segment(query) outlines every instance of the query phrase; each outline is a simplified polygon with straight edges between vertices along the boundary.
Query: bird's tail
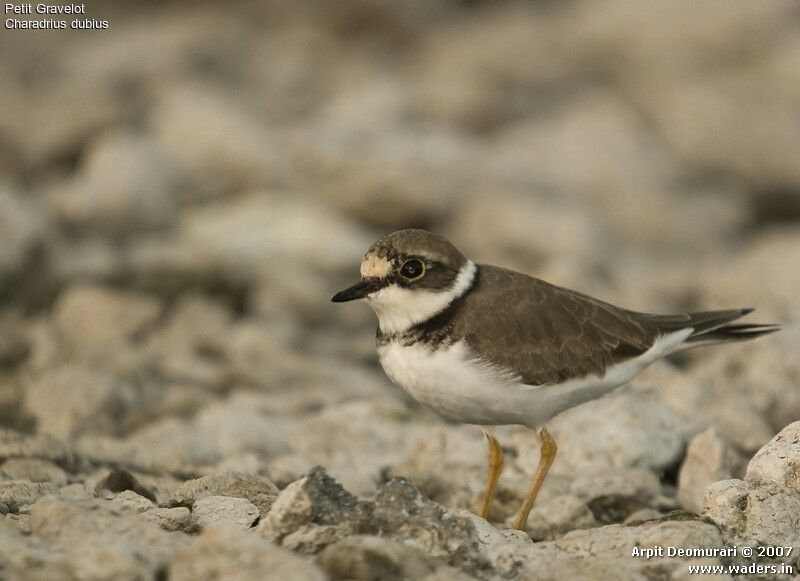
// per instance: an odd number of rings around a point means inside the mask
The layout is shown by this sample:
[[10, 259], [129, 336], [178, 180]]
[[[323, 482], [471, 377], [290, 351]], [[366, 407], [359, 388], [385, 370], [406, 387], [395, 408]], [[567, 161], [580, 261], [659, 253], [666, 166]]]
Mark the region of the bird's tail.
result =
[[692, 326], [694, 330], [684, 343], [684, 348], [691, 348], [699, 346], [748, 340], [780, 330], [782, 325], [776, 324], [729, 324], [732, 322], [752, 312], [753, 308], [731, 310], [698, 312], [689, 314], [690, 320], [686, 326]]
[[780, 330], [781, 326], [777, 324], [751, 324], [731, 323], [752, 312], [750, 308], [699, 312], [676, 315], [637, 314], [637, 321], [643, 325], [655, 327], [661, 335], [670, 335], [691, 328], [691, 334], [674, 347], [674, 352], [701, 346], [748, 340]]

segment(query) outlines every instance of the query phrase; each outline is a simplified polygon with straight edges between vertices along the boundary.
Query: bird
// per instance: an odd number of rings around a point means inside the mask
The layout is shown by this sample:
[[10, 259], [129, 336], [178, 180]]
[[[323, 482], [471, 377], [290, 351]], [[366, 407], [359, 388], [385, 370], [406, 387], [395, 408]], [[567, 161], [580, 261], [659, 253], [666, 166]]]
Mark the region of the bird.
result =
[[451, 421], [481, 426], [488, 445], [488, 473], [479, 515], [486, 519], [505, 458], [500, 443], [491, 432], [493, 425], [519, 425], [539, 431], [541, 454], [513, 527], [522, 531], [559, 448], [545, 424], [563, 411], [608, 394], [626, 384], [656, 360], [693, 347], [749, 340], [779, 330], [781, 325], [732, 323], [754, 310], [745, 308], [660, 315], [629, 310], [506, 268], [472, 262], [444, 236], [420, 229], [403, 229], [381, 237], [367, 251], [360, 264], [361, 281], [333, 295], [334, 303], [365, 299], [378, 316], [376, 343], [379, 362], [390, 379], [417, 401]]

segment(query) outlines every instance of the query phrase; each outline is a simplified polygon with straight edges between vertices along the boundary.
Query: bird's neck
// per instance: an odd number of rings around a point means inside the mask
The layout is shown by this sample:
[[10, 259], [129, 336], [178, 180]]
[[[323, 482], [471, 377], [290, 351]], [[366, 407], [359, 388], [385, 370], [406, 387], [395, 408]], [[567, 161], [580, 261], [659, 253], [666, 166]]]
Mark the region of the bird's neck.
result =
[[376, 313], [378, 318], [380, 332], [385, 335], [390, 335], [402, 333], [419, 324], [430, 319], [443, 311], [455, 301], [465, 295], [473, 286], [477, 272], [477, 266], [471, 261], [467, 260], [460, 270], [451, 287], [443, 291], [412, 290], [393, 285], [380, 290], [369, 297], [368, 302]]

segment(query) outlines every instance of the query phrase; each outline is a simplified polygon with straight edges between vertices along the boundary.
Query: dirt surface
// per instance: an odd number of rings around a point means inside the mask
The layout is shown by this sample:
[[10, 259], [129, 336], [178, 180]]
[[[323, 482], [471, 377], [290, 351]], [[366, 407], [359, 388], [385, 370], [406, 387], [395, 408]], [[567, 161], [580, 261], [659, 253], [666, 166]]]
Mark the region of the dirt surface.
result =
[[[692, 564], [739, 565], [754, 560], [728, 556], [635, 558], [632, 547], [791, 546], [800, 540], [800, 427], [800, 300], [800, 14], [794, 2], [445, 2], [335, 2], [108, 2], [86, 6], [88, 18], [108, 20], [108, 30], [6, 31], [0, 38], [0, 559], [0, 577], [56, 579], [444, 579], [685, 578]], [[506, 427], [497, 432], [508, 456], [489, 523], [473, 515], [484, 488], [486, 449], [479, 428], [446, 423], [411, 400], [381, 373], [374, 351], [375, 317], [364, 304], [334, 305], [329, 297], [356, 279], [360, 258], [374, 238], [403, 227], [424, 227], [447, 235], [473, 260], [514, 268], [637, 310], [661, 312], [756, 306], [749, 320], [785, 323], [784, 331], [749, 344], [697, 350], [653, 366], [627, 389], [563, 414], [549, 426], [561, 450], [525, 532], [508, 531], [537, 460], [538, 442], [530, 430]], [[796, 564], [799, 546], [791, 555], [760, 558], [762, 565]]]

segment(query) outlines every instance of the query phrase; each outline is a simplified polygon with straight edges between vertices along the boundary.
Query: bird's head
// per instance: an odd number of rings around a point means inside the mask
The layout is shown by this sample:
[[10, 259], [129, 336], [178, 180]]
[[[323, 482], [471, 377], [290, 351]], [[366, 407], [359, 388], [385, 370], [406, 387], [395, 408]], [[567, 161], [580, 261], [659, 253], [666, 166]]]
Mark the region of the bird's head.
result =
[[382, 237], [369, 248], [361, 263], [361, 281], [333, 296], [332, 301], [342, 302], [365, 298], [378, 315], [381, 331], [385, 333], [400, 332], [417, 323], [424, 321], [441, 311], [470, 287], [474, 280], [476, 268], [453, 244], [440, 235], [418, 229], [405, 229]]

